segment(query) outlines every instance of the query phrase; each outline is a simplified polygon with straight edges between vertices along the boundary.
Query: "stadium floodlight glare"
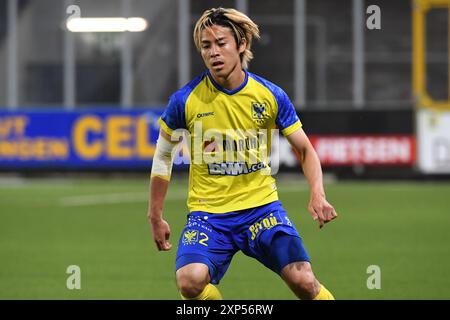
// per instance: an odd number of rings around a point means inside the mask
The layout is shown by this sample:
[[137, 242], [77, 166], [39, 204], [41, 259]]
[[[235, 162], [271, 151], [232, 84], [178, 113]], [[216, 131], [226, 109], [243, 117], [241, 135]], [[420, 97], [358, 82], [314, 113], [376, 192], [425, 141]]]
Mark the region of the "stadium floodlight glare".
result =
[[134, 32], [141, 32], [145, 30], [148, 25], [147, 21], [143, 18], [137, 17], [128, 18], [118, 17], [111, 17], [107, 18], [99, 17], [93, 17], [89, 18], [72, 18], [67, 21], [66, 25], [68, 30], [72, 32], [123, 32], [127, 31]]

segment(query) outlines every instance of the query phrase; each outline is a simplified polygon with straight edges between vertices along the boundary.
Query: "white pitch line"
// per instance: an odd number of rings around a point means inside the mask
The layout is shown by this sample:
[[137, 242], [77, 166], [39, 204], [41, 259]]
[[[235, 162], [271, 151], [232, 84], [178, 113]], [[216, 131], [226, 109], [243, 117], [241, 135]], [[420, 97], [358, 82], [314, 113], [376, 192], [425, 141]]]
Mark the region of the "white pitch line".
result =
[[[65, 197], [60, 199], [59, 204], [62, 206], [81, 206], [100, 205], [107, 204], [130, 203], [143, 202], [148, 201], [148, 193], [144, 192], [138, 193], [113, 193], [107, 194], [85, 195]], [[186, 199], [187, 194], [175, 193], [169, 193], [166, 199], [171, 200], [179, 200]]]
[[[88, 206], [95, 205], [114, 204], [129, 203], [144, 202], [148, 201], [148, 192], [131, 192], [129, 193], [119, 193], [99, 194], [95, 194], [64, 197], [59, 200], [59, 204], [66, 207], [73, 206]], [[292, 185], [280, 188], [278, 190], [280, 194], [287, 193], [303, 192], [308, 190], [308, 186], [304, 184]], [[187, 190], [182, 192], [169, 192], [166, 198], [168, 200], [182, 200], [187, 198]]]

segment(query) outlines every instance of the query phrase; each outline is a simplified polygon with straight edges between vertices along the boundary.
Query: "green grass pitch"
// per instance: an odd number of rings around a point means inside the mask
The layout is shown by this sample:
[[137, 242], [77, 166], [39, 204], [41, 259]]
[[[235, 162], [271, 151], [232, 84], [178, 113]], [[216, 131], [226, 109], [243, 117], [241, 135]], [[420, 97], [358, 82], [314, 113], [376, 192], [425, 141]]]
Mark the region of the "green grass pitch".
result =
[[[158, 252], [153, 244], [146, 219], [148, 182], [145, 177], [141, 180], [119, 179], [103, 179], [27, 180], [20, 182], [0, 184], [0, 299], [179, 299], [174, 274], [174, 261], [178, 240], [185, 221], [187, 184], [185, 180], [176, 180], [171, 183], [164, 216], [171, 226], [173, 249], [168, 252]], [[299, 183], [291, 180], [278, 181], [280, 196], [286, 210], [297, 227], [311, 256], [315, 274], [338, 299], [450, 299], [450, 183], [410, 182], [334, 182], [326, 185], [328, 199], [335, 207], [340, 217], [320, 230], [306, 210], [310, 192], [299, 175]], [[219, 287], [225, 299], [295, 299], [293, 295], [278, 276], [248, 257], [238, 252]], [[81, 267], [81, 290], [69, 290], [66, 286], [67, 275], [66, 270], [70, 264]], [[372, 264], [381, 268], [381, 289], [367, 289], [367, 269]]]

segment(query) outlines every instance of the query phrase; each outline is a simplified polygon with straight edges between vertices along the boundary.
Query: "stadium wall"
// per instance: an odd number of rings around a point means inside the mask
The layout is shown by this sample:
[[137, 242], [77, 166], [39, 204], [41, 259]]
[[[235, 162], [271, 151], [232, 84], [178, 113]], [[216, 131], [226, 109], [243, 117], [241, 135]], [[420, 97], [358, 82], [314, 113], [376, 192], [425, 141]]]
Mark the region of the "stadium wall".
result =
[[[51, 111], [0, 112], [0, 170], [4, 172], [83, 171], [137, 172], [149, 170], [159, 129], [157, 120], [163, 109], [148, 108], [128, 111], [115, 110]], [[303, 110], [298, 112], [305, 131], [309, 136], [319, 155], [325, 172], [333, 173], [341, 177], [381, 178], [386, 177], [420, 177], [424, 176], [416, 169], [416, 142], [414, 128], [414, 111], [411, 109], [393, 110], [361, 111], [357, 110], [339, 111], [317, 111]], [[278, 148], [280, 161], [280, 172], [293, 172], [299, 169], [298, 156], [294, 153], [285, 139], [281, 138], [278, 145], [273, 148]], [[175, 170], [181, 171], [186, 170], [188, 161], [187, 149], [180, 148], [175, 161]]]

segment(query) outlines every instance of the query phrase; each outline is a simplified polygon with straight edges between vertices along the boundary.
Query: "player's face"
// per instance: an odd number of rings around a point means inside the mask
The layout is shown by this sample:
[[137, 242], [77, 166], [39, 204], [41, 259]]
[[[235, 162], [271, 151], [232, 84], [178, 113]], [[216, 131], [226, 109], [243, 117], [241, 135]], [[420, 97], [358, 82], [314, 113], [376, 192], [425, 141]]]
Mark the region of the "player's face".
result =
[[240, 53], [244, 52], [245, 48], [245, 43], [238, 47], [236, 41], [230, 28], [216, 25], [210, 27], [203, 30], [201, 34], [201, 55], [207, 68], [209, 69], [214, 78], [228, 78], [233, 71], [241, 72], [242, 66], [241, 67]]

